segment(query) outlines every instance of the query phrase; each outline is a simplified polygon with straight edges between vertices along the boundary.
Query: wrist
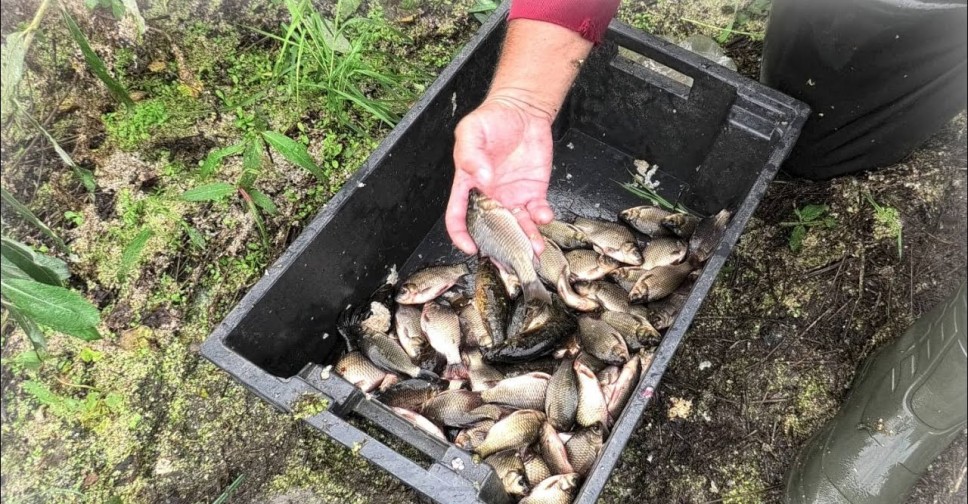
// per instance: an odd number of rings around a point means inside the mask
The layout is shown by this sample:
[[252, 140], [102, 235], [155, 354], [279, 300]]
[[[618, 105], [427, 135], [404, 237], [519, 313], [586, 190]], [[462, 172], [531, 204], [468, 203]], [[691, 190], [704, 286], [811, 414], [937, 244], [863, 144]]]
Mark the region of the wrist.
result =
[[492, 88], [481, 105], [492, 103], [507, 107], [513, 108], [527, 115], [531, 118], [545, 121], [549, 123], [553, 122], [557, 114], [558, 105], [540, 93], [522, 87], [508, 86]]

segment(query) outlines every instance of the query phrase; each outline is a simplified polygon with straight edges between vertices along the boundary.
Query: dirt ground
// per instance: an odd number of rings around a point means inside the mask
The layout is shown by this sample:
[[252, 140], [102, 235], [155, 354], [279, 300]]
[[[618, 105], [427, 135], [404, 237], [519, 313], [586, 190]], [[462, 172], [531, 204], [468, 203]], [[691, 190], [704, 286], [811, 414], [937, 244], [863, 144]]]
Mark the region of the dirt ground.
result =
[[[30, 348], [22, 333], [3, 321], [1, 494], [5, 503], [195, 503], [327, 503], [416, 502], [412, 491], [293, 417], [277, 412], [197, 354], [200, 343], [390, 129], [352, 115], [360, 129], [348, 129], [317, 106], [295, 100], [276, 107], [271, 87], [260, 111], [268, 123], [297, 136], [304, 130], [312, 155], [336, 161], [327, 184], [318, 184], [286, 162], [273, 159], [259, 180], [261, 189], [276, 201], [279, 213], [265, 217], [266, 247], [253, 217], [237, 202], [190, 205], [175, 197], [197, 180], [195, 166], [214, 148], [230, 144], [245, 135], [249, 106], [223, 107], [233, 92], [254, 93], [276, 53], [272, 43], [246, 28], [274, 29], [287, 18], [285, 8], [276, 2], [224, 0], [220, 2], [138, 2], [152, 29], [139, 41], [101, 10], [82, 28], [98, 34], [91, 43], [125, 85], [168, 109], [165, 117], [114, 115], [116, 107], [51, 20], [27, 61], [31, 108], [79, 163], [93, 170], [98, 189], [89, 196], [36, 134], [4, 124], [3, 183], [68, 240], [75, 252], [72, 285], [102, 309], [104, 340], [91, 343], [50, 335], [50, 356], [38, 365], [23, 358]], [[817, 183], [778, 177], [757, 211], [702, 308], [603, 494], [602, 502], [778, 503], [786, 471], [802, 444], [838, 409], [858, 364], [949, 293], [966, 278], [966, 164], [966, 119], [962, 115], [902, 163], [870, 173]], [[381, 65], [412, 60], [417, 68], [406, 82], [418, 94], [477, 28], [470, 0], [439, 3], [388, 0], [368, 3], [359, 11], [387, 21], [408, 39], [378, 46], [391, 54]], [[765, 14], [757, 1], [623, 1], [620, 19], [676, 41], [694, 32], [717, 38], [741, 5], [745, 18], [733, 28], [752, 35], [724, 35], [724, 47], [742, 74], [757, 76]], [[908, 501], [916, 504], [965, 502], [966, 437], [964, 432], [923, 478]], [[825, 204], [835, 224], [810, 228], [796, 253], [789, 246], [794, 209]], [[119, 275], [126, 245], [144, 228], [154, 232], [132, 274]], [[35, 1], [4, 3], [3, 36], [30, 20]], [[5, 207], [4, 227], [36, 247], [45, 238], [9, 216]], [[898, 219], [878, 220], [867, 195], [880, 205], [898, 210]], [[218, 177], [226, 181], [242, 172], [241, 162], [229, 160]], [[204, 236], [204, 246], [194, 246], [190, 227]], [[75, 13], [87, 12], [80, 3], [66, 2]], [[184, 85], [200, 81], [200, 93]]]

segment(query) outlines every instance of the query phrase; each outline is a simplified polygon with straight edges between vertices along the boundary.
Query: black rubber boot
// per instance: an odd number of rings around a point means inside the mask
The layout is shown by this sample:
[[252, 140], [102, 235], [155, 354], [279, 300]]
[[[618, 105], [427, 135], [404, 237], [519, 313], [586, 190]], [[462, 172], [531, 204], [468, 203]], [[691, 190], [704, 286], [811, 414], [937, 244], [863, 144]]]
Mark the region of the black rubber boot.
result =
[[966, 368], [966, 287], [964, 282], [953, 296], [925, 315], [899, 338], [873, 355], [858, 373], [851, 391], [837, 415], [810, 439], [789, 473], [786, 493], [788, 503], [825, 503], [876, 504], [902, 502], [927, 467], [959, 434], [966, 424]]

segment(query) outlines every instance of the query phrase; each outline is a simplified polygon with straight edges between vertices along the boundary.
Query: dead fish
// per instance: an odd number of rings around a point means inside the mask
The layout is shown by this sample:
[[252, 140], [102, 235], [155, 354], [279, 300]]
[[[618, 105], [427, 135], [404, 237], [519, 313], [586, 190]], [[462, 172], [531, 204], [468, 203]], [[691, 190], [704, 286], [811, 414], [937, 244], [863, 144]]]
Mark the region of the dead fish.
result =
[[471, 390], [479, 392], [490, 388], [505, 378], [502, 373], [484, 362], [483, 357], [479, 349], [468, 349], [463, 353], [464, 361], [468, 369], [468, 373], [471, 386]]
[[606, 400], [608, 414], [610, 421], [615, 421], [623, 410], [631, 395], [639, 381], [641, 374], [641, 358], [637, 355], [631, 358], [623, 367], [618, 375], [608, 388], [607, 394], [603, 386], [603, 394]]
[[435, 424], [425, 417], [415, 412], [399, 407], [393, 407], [390, 409], [417, 427], [434, 436], [446, 442], [447, 438], [443, 431]]
[[588, 281], [601, 279], [621, 266], [621, 263], [610, 257], [602, 255], [595, 251], [584, 249], [578, 249], [567, 252], [565, 256], [571, 275], [571, 280], [576, 281], [581, 280]]
[[438, 299], [445, 302], [456, 310], [460, 310], [470, 302], [470, 300], [464, 289], [459, 287], [460, 283], [440, 295]]
[[693, 271], [693, 266], [687, 262], [655, 268], [644, 273], [629, 292], [629, 300], [633, 302], [643, 301], [648, 302], [660, 299], [670, 294], [678, 288], [682, 283]]
[[534, 486], [530, 494], [520, 501], [519, 504], [571, 504], [578, 487], [580, 476], [576, 473], [562, 474], [549, 477]]
[[543, 412], [532, 410], [517, 410], [497, 422], [489, 431], [483, 443], [475, 450], [480, 456], [485, 457], [506, 449], [516, 449], [530, 444], [537, 438], [546, 417]]
[[445, 357], [447, 362], [447, 368], [443, 377], [447, 379], [463, 379], [467, 377], [467, 369], [462, 360], [460, 353], [461, 334], [459, 317], [452, 308], [436, 301], [432, 301], [425, 304], [421, 316], [421, 328], [426, 335], [432, 347]]
[[688, 239], [694, 232], [700, 220], [696, 217], [685, 213], [674, 213], [665, 217], [661, 220], [661, 224], [675, 235], [681, 238]]
[[532, 372], [525, 374], [504, 379], [490, 388], [481, 392], [481, 397], [485, 402], [502, 404], [521, 409], [543, 410], [546, 392], [551, 376], [545, 373], [537, 372]]
[[557, 287], [557, 291], [563, 302], [569, 307], [579, 311], [588, 312], [594, 311], [600, 308], [600, 304], [596, 301], [587, 297], [582, 296], [575, 292], [566, 275], [561, 275], [558, 280]]
[[467, 215], [467, 228], [478, 247], [481, 255], [487, 256], [517, 276], [521, 283], [524, 299], [528, 301], [536, 299], [551, 304], [550, 295], [538, 277], [535, 267], [535, 255], [531, 241], [521, 228], [511, 211], [496, 201], [486, 196], [476, 189], [470, 191]]
[[637, 280], [647, 271], [641, 267], [622, 267], [612, 271], [608, 275], [608, 277], [615, 281], [619, 286], [627, 292], [631, 290]]
[[511, 449], [495, 453], [483, 459], [483, 461], [492, 467], [504, 486], [505, 490], [508, 494], [518, 496], [526, 494], [529, 490], [526, 478], [525, 466], [520, 455], [517, 450]]
[[536, 485], [542, 481], [552, 476], [551, 470], [541, 456], [528, 449], [522, 457], [525, 470], [525, 474], [530, 486]]
[[412, 274], [402, 283], [395, 299], [397, 303], [406, 304], [423, 304], [436, 298], [456, 284], [459, 279], [470, 272], [466, 264], [460, 263], [451, 265], [443, 265], [427, 267]]
[[382, 403], [392, 407], [397, 407], [420, 412], [424, 404], [437, 395], [444, 389], [444, 383], [437, 381], [429, 381], [421, 379], [409, 379], [397, 383], [377, 394], [375, 398]]
[[692, 288], [692, 283], [686, 281], [673, 292], [669, 295], [659, 300], [648, 303], [646, 307], [649, 319], [657, 330], [662, 330], [671, 326], [682, 307], [685, 303]]
[[595, 374], [598, 380], [604, 396], [607, 401], [621, 372], [621, 367], [612, 365], [609, 365]]
[[661, 337], [660, 333], [651, 325], [648, 319], [639, 314], [635, 313], [612, 311], [604, 311], [601, 315], [602, 320], [617, 330], [623, 337], [630, 352], [634, 352], [646, 347], [654, 345], [658, 343]]
[[513, 273], [507, 271], [504, 267], [499, 264], [495, 264], [502, 284], [510, 298], [515, 299], [522, 293], [522, 287], [520, 279]]
[[472, 451], [484, 441], [487, 433], [493, 426], [496, 422], [495, 420], [486, 419], [475, 423], [460, 431], [454, 440], [454, 444], [465, 450]]
[[362, 353], [376, 366], [387, 371], [404, 374], [412, 378], [423, 377], [430, 379], [437, 379], [437, 375], [422, 369], [411, 361], [409, 356], [397, 342], [384, 334], [378, 333], [365, 334], [359, 341]]
[[567, 308], [559, 296], [555, 293], [551, 304], [538, 301], [528, 302], [522, 299], [517, 304], [507, 331], [507, 338], [503, 343], [481, 351], [487, 361], [509, 363], [530, 361], [548, 355], [553, 352], [561, 340], [572, 333], [577, 327], [575, 317]]
[[500, 281], [496, 266], [490, 260], [482, 259], [478, 261], [478, 266], [475, 276], [475, 288], [473, 298], [473, 303], [483, 320], [491, 342], [491, 346], [502, 343], [506, 335], [506, 328], [512, 308], [512, 301]]
[[578, 406], [576, 412], [576, 424], [587, 427], [600, 423], [606, 425], [608, 421], [608, 413], [606, 401], [597, 377], [588, 367], [581, 363], [576, 361], [574, 366], [578, 391]]
[[568, 264], [562, 251], [553, 241], [548, 241], [542, 253], [539, 257], [538, 266], [538, 273], [540, 277], [551, 285], [557, 285], [559, 279], [562, 275], [569, 276]]
[[428, 344], [426, 337], [421, 328], [421, 309], [412, 305], [405, 305], [401, 304], [397, 308], [394, 319], [395, 329], [395, 333], [401, 346], [412, 359], [416, 359], [421, 352]]
[[577, 380], [574, 370], [574, 361], [570, 359], [563, 359], [560, 363], [549, 381], [544, 402], [544, 408], [548, 422], [557, 430], [566, 431], [570, 429], [574, 423], [578, 405], [578, 397]]
[[587, 476], [594, 465], [602, 448], [603, 443], [604, 431], [601, 424], [595, 424], [579, 430], [575, 434], [565, 445], [569, 460], [576, 473], [582, 476]]
[[723, 237], [727, 226], [732, 216], [730, 211], [723, 209], [714, 216], [705, 218], [700, 221], [689, 241], [689, 261], [698, 264], [705, 262], [710, 256]]
[[583, 350], [576, 356], [575, 361], [580, 363], [586, 366], [594, 372], [599, 372], [609, 365], [589, 352]]
[[653, 238], [671, 235], [671, 231], [663, 225], [663, 220], [671, 215], [672, 213], [657, 206], [649, 205], [643, 205], [622, 210], [619, 214], [619, 218], [627, 223], [640, 232]]
[[559, 347], [553, 354], [554, 359], [564, 359], [566, 358], [573, 359], [581, 353], [580, 341], [577, 334], [573, 334], [570, 336], [565, 338]]
[[608, 364], [621, 365], [628, 360], [629, 354], [626, 342], [619, 331], [604, 321], [592, 315], [584, 314], [578, 317], [579, 335], [583, 351], [589, 353]]
[[337, 362], [335, 369], [338, 374], [364, 392], [370, 392], [378, 388], [385, 389], [397, 381], [396, 375], [387, 372], [376, 366], [357, 350], [346, 354]]
[[685, 242], [672, 238], [657, 238], [650, 241], [645, 247], [642, 252], [643, 260], [641, 267], [646, 270], [649, 270], [657, 267], [677, 264], [685, 260], [687, 254], [688, 248]]
[[464, 427], [486, 419], [495, 420], [500, 413], [493, 409], [478, 410], [476, 409], [484, 404], [479, 393], [466, 390], [449, 390], [440, 393], [425, 403], [421, 411], [424, 416], [439, 424], [456, 427]]
[[555, 474], [565, 474], [574, 472], [568, 457], [565, 445], [555, 428], [549, 423], [544, 423], [539, 437], [538, 444], [543, 458], [548, 465], [549, 469]]
[[573, 224], [586, 234], [595, 251], [625, 264], [638, 265], [642, 264], [642, 257], [637, 245], [636, 239], [629, 229], [623, 225], [618, 223], [581, 218], [577, 218]]
[[628, 293], [618, 285], [613, 283], [602, 281], [587, 282], [579, 281], [574, 284], [574, 289], [577, 294], [596, 300], [605, 310], [626, 311], [629, 309], [629, 304]]
[[493, 345], [493, 341], [486, 325], [483, 317], [474, 303], [468, 303], [459, 309], [458, 313], [461, 333], [463, 337], [463, 347], [488, 347]]
[[550, 223], [542, 225], [538, 225], [539, 232], [546, 238], [564, 249], [573, 249], [591, 246], [584, 232], [575, 226], [558, 220], [555, 220]]

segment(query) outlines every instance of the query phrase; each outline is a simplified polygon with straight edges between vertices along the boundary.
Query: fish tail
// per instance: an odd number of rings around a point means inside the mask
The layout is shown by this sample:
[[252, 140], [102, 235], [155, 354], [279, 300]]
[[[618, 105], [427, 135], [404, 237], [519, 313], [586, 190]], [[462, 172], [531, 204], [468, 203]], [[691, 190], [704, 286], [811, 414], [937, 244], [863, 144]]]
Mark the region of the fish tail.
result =
[[524, 297], [524, 301], [528, 302], [534, 300], [538, 300], [550, 305], [552, 302], [551, 295], [539, 279], [535, 278], [534, 280], [522, 285]]
[[462, 363], [457, 363], [455, 364], [448, 364], [445, 369], [443, 374], [443, 378], [449, 380], [464, 380], [468, 379], [469, 375], [468, 367]]

